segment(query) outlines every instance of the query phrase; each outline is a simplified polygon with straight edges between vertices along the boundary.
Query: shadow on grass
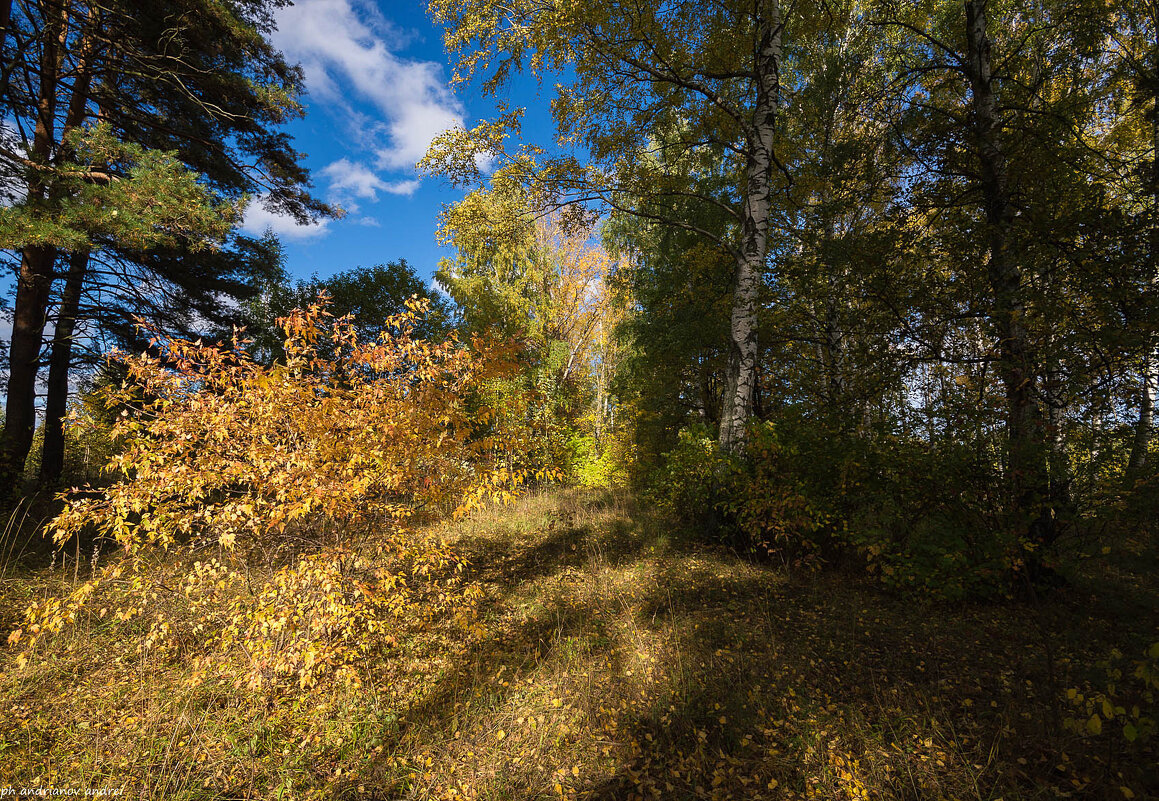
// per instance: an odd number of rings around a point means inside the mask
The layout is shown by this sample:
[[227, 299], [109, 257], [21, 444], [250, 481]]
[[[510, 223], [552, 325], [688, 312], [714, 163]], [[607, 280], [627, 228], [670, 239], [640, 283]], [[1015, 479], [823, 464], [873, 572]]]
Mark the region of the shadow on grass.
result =
[[378, 764], [360, 781], [386, 783], [383, 798], [435, 797], [457, 785], [465, 797], [517, 799], [584, 798], [600, 801], [725, 798], [1122, 798], [1128, 785], [1139, 798], [1158, 791], [1154, 748], [1097, 740], [1062, 731], [1059, 698], [1073, 680], [1070, 665], [1082, 665], [1113, 639], [1108, 632], [1095, 633], [1084, 652], [1058, 648], [1073, 636], [1074, 618], [1063, 614], [1077, 599], [1062, 593], [1045, 610], [1024, 604], [954, 605], [904, 599], [879, 592], [861, 577], [832, 573], [794, 577], [741, 562], [721, 552], [682, 544], [663, 530], [605, 511], [604, 517], [552, 512], [526, 536], [482, 538], [468, 542], [473, 574], [491, 589], [482, 611], [485, 631], [434, 679], [429, 690], [405, 712], [407, 745], [430, 753], [428, 768], [401, 773], [396, 765]]

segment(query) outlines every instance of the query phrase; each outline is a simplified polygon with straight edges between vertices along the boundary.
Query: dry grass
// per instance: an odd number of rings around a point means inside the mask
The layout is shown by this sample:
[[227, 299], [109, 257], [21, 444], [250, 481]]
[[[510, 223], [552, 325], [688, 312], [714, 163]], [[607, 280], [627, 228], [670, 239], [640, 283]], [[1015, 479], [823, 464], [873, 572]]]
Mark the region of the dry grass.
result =
[[[1153, 746], [1128, 745], [1111, 732], [1085, 737], [1062, 730], [1060, 696], [1095, 675], [1088, 667], [1114, 644], [1130, 654], [1155, 637], [1154, 590], [1135, 574], [1102, 592], [1107, 580], [1081, 580], [1039, 605], [944, 605], [882, 595], [859, 577], [833, 573], [791, 576], [686, 542], [634, 506], [628, 495], [556, 490], [482, 512], [446, 531], [470, 557], [472, 576], [486, 591], [480, 619], [470, 632], [438, 625], [405, 641], [386, 659], [360, 666], [360, 685], [326, 686], [307, 696], [255, 696], [230, 685], [190, 684], [187, 666], [127, 647], [136, 633], [129, 624], [80, 626], [56, 643], [51, 659], [19, 672], [6, 655], [0, 680], [0, 707], [13, 710], [0, 724], [0, 775], [10, 786], [124, 787], [129, 798], [591, 799], [714, 798], [916, 799], [1119, 798], [1159, 793]], [[5, 621], [21, 603], [65, 580], [59, 571], [9, 579], [2, 592]]]

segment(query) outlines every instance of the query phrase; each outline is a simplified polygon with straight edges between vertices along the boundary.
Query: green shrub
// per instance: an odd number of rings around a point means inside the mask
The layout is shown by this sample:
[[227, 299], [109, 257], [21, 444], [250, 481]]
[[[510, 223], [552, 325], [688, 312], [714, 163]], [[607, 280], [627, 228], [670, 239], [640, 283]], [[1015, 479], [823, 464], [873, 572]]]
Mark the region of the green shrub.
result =
[[847, 468], [842, 540], [863, 558], [869, 571], [890, 587], [950, 597], [987, 596], [1006, 591], [1016, 562], [1026, 555], [1000, 514], [999, 479], [966, 445], [942, 442], [936, 447], [894, 439], [864, 455], [863, 460]]
[[794, 561], [813, 560], [819, 550], [822, 532], [830, 518], [824, 506], [808, 495], [805, 485], [795, 477], [793, 467], [797, 454], [780, 440], [774, 424], [766, 422], [751, 425], [744, 455], [739, 458], [722, 453], [707, 427], [696, 426], [681, 430], [676, 448], [664, 455], [663, 466], [654, 474], [649, 494], [658, 510], [689, 525], [707, 525], [714, 537], [740, 551], [759, 558], [777, 557]]
[[1130, 664], [1124, 664], [1123, 654], [1115, 648], [1107, 659], [1095, 664], [1103, 671], [1104, 677], [1099, 686], [1082, 693], [1079, 688], [1070, 688], [1064, 693], [1072, 712], [1064, 720], [1064, 725], [1073, 732], [1089, 736], [1101, 735], [1106, 727], [1119, 731], [1127, 742], [1144, 741], [1155, 735], [1159, 725], [1159, 706], [1156, 699], [1159, 694], [1159, 641], [1147, 648], [1142, 659], [1132, 660]]
[[695, 425], [679, 431], [676, 447], [661, 456], [661, 465], [650, 477], [647, 496], [653, 507], [663, 515], [694, 525], [706, 523], [720, 498], [720, 478], [728, 469], [728, 459], [720, 452], [715, 439], [705, 426]]
[[630, 442], [619, 430], [606, 433], [602, 442], [598, 442], [594, 435], [575, 433], [567, 443], [572, 456], [570, 475], [581, 486], [594, 489], [606, 489], [627, 486], [634, 459]]
[[758, 558], [778, 558], [797, 563], [857, 559], [872, 576], [891, 588], [953, 598], [988, 596], [1010, 591], [1010, 580], [1028, 553], [1001, 512], [1001, 485], [998, 472], [976, 448], [946, 441], [935, 446], [897, 436], [844, 434], [800, 418], [753, 423], [744, 453], [738, 458], [721, 453], [711, 432], [702, 425], [681, 430], [676, 446], [662, 457], [661, 467], [652, 474], [648, 493], [657, 511], [703, 532], [706, 537]]

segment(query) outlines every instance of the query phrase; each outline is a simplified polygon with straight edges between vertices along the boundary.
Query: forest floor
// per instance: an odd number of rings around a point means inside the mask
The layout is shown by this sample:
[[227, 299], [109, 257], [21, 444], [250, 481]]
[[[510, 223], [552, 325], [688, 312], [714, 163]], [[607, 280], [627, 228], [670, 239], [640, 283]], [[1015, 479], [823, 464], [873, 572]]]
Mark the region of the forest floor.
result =
[[[33, 672], [16, 670], [11, 651], [0, 658], [0, 786], [124, 788], [126, 798], [533, 799], [1011, 799], [1159, 797], [1157, 738], [1129, 743], [1114, 724], [1090, 732], [1084, 700], [1111, 689], [1101, 662], [1118, 649], [1124, 672], [1159, 635], [1159, 555], [1150, 543], [1122, 543], [1074, 574], [1070, 584], [1035, 602], [957, 603], [899, 597], [848, 571], [807, 572], [747, 563], [725, 550], [698, 545], [655, 520], [626, 494], [557, 490], [476, 514], [449, 529], [484, 592], [478, 623], [469, 637], [417, 637], [363, 671], [363, 685], [304, 697], [257, 699], [236, 688], [193, 686], [187, 665], [109, 660], [111, 629], [76, 634], [85, 643]], [[39, 572], [6, 579], [0, 589], [0, 623], [11, 626], [30, 599], [61, 579]]]

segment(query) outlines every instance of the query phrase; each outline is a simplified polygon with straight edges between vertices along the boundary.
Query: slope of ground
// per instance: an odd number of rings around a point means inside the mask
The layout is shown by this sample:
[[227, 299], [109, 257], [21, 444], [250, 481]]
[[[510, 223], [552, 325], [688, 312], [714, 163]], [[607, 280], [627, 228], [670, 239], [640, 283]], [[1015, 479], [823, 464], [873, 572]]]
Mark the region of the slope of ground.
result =
[[[438, 628], [403, 642], [387, 658], [361, 667], [359, 683], [291, 698], [256, 697], [235, 687], [196, 685], [180, 663], [106, 659], [112, 634], [98, 628], [73, 634], [80, 643], [49, 670], [16, 671], [6, 655], [0, 680], [0, 706], [12, 710], [0, 724], [0, 775], [9, 786], [123, 787], [127, 798], [593, 799], [893, 799], [1142, 798], [1158, 792], [1153, 745], [1128, 742], [1109, 726], [1098, 734], [1063, 723], [1084, 713], [1080, 702], [1066, 702], [1068, 688], [1087, 696], [1107, 680], [1095, 663], [1117, 646], [1127, 662], [1157, 638], [1155, 597], [1125, 565], [1118, 574], [1082, 580], [1035, 604], [956, 605], [904, 599], [882, 593], [859, 577], [832, 572], [791, 574], [684, 541], [622, 495], [566, 490], [532, 496], [511, 507], [485, 511], [447, 530], [470, 559], [472, 577], [484, 589], [480, 615], [469, 631]], [[6, 582], [4, 616], [57, 580], [42, 574]]]

